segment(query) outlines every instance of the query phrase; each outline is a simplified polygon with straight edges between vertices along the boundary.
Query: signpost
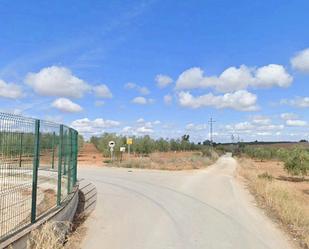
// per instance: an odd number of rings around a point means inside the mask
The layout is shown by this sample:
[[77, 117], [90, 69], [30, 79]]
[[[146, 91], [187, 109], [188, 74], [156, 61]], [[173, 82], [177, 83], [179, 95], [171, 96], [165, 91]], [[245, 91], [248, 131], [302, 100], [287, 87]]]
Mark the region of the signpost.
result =
[[115, 142], [113, 141], [109, 141], [109, 144], [108, 144], [110, 148], [111, 158], [112, 162], [114, 158], [113, 153], [115, 145]]
[[128, 152], [129, 156], [130, 154], [130, 147], [133, 143], [133, 139], [131, 138], [127, 138]]
[[123, 153], [124, 153], [126, 148], [124, 147], [120, 147], [120, 151], [121, 155], [120, 161], [122, 161], [123, 157]]

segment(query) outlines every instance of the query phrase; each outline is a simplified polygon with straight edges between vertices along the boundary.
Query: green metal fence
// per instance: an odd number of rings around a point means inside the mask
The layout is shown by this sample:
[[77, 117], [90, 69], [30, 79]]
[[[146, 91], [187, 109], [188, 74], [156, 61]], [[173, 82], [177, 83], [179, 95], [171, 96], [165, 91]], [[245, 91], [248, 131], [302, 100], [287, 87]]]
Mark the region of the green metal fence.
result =
[[4, 113], [0, 113], [0, 242], [54, 210], [58, 208], [69, 198], [73, 191], [77, 181], [78, 132], [70, 127], [46, 121], [18, 116]]

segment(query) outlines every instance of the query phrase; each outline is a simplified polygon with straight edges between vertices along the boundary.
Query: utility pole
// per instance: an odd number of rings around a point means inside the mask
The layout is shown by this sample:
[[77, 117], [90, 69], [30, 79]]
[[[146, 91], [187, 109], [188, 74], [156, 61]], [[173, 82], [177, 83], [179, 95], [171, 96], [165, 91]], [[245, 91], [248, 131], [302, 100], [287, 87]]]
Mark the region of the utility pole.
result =
[[211, 118], [213, 117], [211, 117], [209, 121], [210, 127], [210, 139], [211, 147], [213, 144], [213, 123], [217, 122]]

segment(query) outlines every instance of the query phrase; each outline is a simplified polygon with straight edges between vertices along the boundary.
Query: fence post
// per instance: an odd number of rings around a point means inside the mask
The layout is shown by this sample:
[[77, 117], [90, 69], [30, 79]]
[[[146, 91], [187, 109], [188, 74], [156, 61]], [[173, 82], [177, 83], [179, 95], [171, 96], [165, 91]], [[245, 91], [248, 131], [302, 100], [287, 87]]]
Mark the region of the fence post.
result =
[[38, 173], [40, 154], [40, 120], [35, 120], [35, 124], [34, 143], [34, 151], [33, 166], [32, 185], [32, 198], [31, 217], [31, 223], [34, 223], [36, 219], [36, 213], [37, 193], [37, 187]]
[[59, 139], [58, 156], [58, 173], [57, 190], [57, 206], [60, 206], [61, 204], [61, 196], [62, 178], [62, 161], [63, 143], [63, 125], [60, 125]]
[[23, 149], [23, 133], [20, 133], [20, 148], [19, 163], [19, 167], [23, 166], [22, 165], [22, 161]]
[[67, 175], [67, 149], [68, 143], [67, 139], [68, 135], [67, 132], [68, 134], [67, 130], [64, 134], [64, 140], [63, 140], [65, 143], [63, 152], [64, 154], [64, 159], [63, 163], [64, 161], [63, 170], [63, 175]]
[[73, 129], [69, 128], [68, 135], [69, 136], [68, 141], [69, 148], [68, 149], [68, 162], [67, 166], [68, 164], [67, 173], [67, 190], [69, 194], [71, 191], [72, 174], [71, 170], [72, 162], [72, 130]]
[[74, 149], [74, 165], [73, 163], [74, 171], [74, 185], [76, 184], [77, 180], [77, 168], [78, 152], [78, 135], [77, 131], [74, 131], [74, 146], [75, 144]]
[[55, 145], [55, 132], [53, 132], [52, 141], [52, 169], [54, 169], [54, 158], [55, 150], [54, 152], [55, 148], [54, 149]]

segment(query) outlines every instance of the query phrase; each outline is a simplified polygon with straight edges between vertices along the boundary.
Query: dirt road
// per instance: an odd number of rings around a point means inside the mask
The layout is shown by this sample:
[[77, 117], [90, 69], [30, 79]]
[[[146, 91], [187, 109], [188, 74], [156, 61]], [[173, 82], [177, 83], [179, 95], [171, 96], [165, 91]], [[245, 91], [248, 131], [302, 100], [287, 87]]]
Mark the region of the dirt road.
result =
[[214, 165], [204, 170], [174, 172], [111, 168], [80, 168], [80, 176], [88, 179], [96, 185], [98, 190], [98, 201], [96, 209], [86, 222], [88, 232], [82, 245], [83, 249], [200, 249], [283, 249], [292, 248], [285, 236], [261, 211], [255, 207], [253, 199], [233, 177], [237, 162], [229, 156], [224, 156]]

